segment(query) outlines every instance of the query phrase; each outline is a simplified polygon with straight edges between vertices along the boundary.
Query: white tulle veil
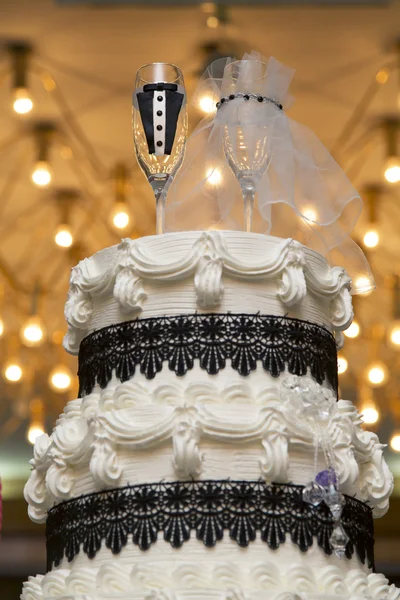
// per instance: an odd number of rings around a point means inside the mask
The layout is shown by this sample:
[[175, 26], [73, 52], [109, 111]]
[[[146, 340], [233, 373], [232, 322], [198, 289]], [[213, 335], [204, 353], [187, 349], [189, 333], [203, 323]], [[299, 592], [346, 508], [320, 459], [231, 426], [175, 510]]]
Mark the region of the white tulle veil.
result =
[[[265, 102], [240, 98], [226, 102], [217, 110], [202, 120], [188, 139], [184, 162], [168, 192], [166, 210], [166, 231], [206, 229], [243, 229], [243, 200], [240, 186], [227, 161], [226, 136], [234, 136], [239, 126], [244, 146], [250, 151], [250, 162], [259, 169], [254, 177], [256, 196], [252, 231], [296, 239], [327, 257], [331, 263], [344, 266], [353, 280], [353, 293], [364, 293], [374, 288], [374, 281], [367, 261], [362, 251], [349, 236], [362, 210], [362, 200], [341, 168], [310, 129], [289, 118], [284, 110], [293, 102], [287, 91], [295, 72], [272, 58], [264, 59], [254, 52], [246, 55], [238, 65], [238, 76], [233, 80], [227, 73], [227, 68], [235, 59], [227, 58], [216, 61], [209, 66], [201, 79], [192, 101], [196, 107], [204, 100], [213, 105], [232, 94], [251, 92], [272, 100]], [[261, 165], [261, 154], [268, 162]]]

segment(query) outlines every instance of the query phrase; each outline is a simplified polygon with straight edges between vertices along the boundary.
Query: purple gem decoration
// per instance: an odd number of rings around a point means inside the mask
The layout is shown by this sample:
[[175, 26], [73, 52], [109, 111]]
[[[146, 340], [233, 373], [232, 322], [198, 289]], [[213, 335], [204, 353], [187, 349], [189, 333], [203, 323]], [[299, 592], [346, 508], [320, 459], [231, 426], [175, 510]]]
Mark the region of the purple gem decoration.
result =
[[337, 478], [335, 473], [332, 467], [329, 467], [329, 468], [320, 472], [316, 475], [315, 480], [318, 484], [325, 488], [329, 488], [331, 484], [332, 485], [336, 486], [337, 484]]

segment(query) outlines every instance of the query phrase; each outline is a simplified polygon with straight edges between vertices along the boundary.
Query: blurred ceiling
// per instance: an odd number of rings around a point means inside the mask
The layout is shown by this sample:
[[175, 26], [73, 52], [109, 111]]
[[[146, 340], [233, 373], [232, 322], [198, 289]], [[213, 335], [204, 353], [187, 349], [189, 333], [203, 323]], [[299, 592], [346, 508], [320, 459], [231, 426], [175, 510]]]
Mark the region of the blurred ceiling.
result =
[[[112, 174], [116, 163], [124, 163], [132, 174], [128, 202], [136, 224], [125, 235], [143, 236], [154, 232], [155, 214], [151, 190], [137, 167], [133, 151], [131, 127], [131, 93], [136, 70], [144, 63], [156, 61], [172, 62], [183, 68], [189, 95], [205, 65], [215, 53], [240, 55], [253, 49], [276, 58], [297, 69], [292, 91], [296, 99], [289, 115], [312, 128], [325, 145], [332, 150], [361, 193], [368, 184], [384, 184], [385, 140], [378, 126], [382, 119], [400, 116], [398, 56], [394, 48], [400, 37], [400, 2], [389, 2], [379, 6], [235, 6], [226, 10], [218, 28], [208, 27], [204, 6], [120, 7], [62, 6], [52, 0], [4, 0], [0, 4], [0, 279], [4, 293], [0, 309], [6, 328], [2, 343], [5, 356], [9, 351], [9, 333], [17, 332], [29, 311], [35, 286], [42, 290], [39, 307], [51, 341], [42, 350], [24, 350], [25, 363], [37, 372], [27, 387], [0, 382], [0, 472], [21, 474], [30, 450], [24, 441], [31, 396], [37, 393], [45, 396], [49, 427], [70, 396], [50, 393], [45, 385], [46, 373], [56, 361], [64, 360], [75, 370], [75, 362], [65, 357], [52, 334], [64, 329], [63, 310], [70, 268], [82, 257], [117, 242], [121, 236], [111, 227], [109, 217], [114, 199]], [[391, 277], [400, 271], [400, 184], [383, 187], [377, 212], [382, 244], [369, 255], [378, 285], [378, 292], [356, 302], [356, 314], [372, 344], [348, 340], [345, 352], [354, 369], [342, 378], [342, 391], [353, 398], [365, 364], [381, 353], [392, 371], [389, 385], [378, 397], [387, 409], [382, 428], [386, 440], [393, 429], [398, 405], [397, 356], [386, 347], [384, 331], [391, 319]], [[32, 45], [29, 82], [35, 108], [28, 119], [19, 119], [11, 109], [8, 44], [17, 41]], [[52, 143], [50, 160], [53, 177], [50, 188], [40, 189], [34, 187], [29, 176], [35, 159], [34, 126], [43, 121], [53, 124], [57, 131]], [[69, 252], [54, 246], [54, 232], [61, 219], [56, 192], [64, 188], [77, 190], [79, 197], [74, 203], [70, 222], [77, 242]], [[375, 74], [389, 64], [393, 70], [386, 84], [376, 84]], [[366, 222], [363, 217], [355, 232], [356, 239], [362, 238]], [[201, 115], [193, 109], [190, 123], [194, 125]]]

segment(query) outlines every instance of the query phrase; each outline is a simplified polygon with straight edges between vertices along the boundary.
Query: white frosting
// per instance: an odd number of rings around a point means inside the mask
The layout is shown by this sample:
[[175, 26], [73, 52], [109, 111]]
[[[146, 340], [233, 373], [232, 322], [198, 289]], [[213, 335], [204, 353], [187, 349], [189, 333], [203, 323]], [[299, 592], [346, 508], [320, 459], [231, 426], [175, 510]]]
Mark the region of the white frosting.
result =
[[258, 313], [293, 316], [317, 323], [337, 332], [349, 327], [353, 314], [350, 292], [350, 279], [341, 267], [330, 267], [322, 256], [293, 240], [235, 231], [181, 232], [146, 237], [139, 240], [124, 239], [119, 245], [106, 249], [83, 261], [72, 270], [69, 294], [65, 309], [68, 331], [64, 341], [65, 348], [72, 353], [77, 353], [80, 342], [87, 334], [102, 327], [138, 317], [152, 317], [206, 311]]
[[[314, 462], [315, 430], [304, 417], [292, 399], [282, 400], [278, 385], [256, 392], [245, 382], [234, 384], [221, 390], [214, 384], [195, 384], [185, 387], [176, 380], [174, 384], [162, 385], [151, 391], [132, 380], [68, 404], [51, 436], [42, 436], [36, 441], [31, 476], [25, 487], [25, 497], [29, 504], [29, 514], [34, 521], [45, 521], [47, 510], [56, 503], [74, 497], [110, 487], [180, 479], [248, 479], [305, 484], [315, 477]], [[372, 506], [376, 517], [381, 516], [387, 509], [393, 486], [393, 477], [383, 457], [383, 448], [375, 434], [362, 429], [360, 417], [351, 402], [342, 400], [336, 403], [331, 391], [303, 378], [311, 390], [323, 390], [331, 409], [330, 418], [322, 424], [319, 443], [320, 449], [325, 438], [331, 440], [336, 471], [342, 492], [358, 497]], [[326, 465], [321, 451], [317, 467], [324, 470]]]
[[359, 598], [365, 600], [399, 600], [400, 590], [391, 585], [382, 574], [368, 573], [352, 566], [347, 571], [334, 564], [314, 566], [308, 561], [280, 562], [270, 561], [268, 556], [260, 560], [234, 562], [216, 557], [212, 562], [206, 554], [201, 562], [187, 560], [139, 561], [131, 564], [115, 559], [91, 566], [74, 566], [70, 568], [60, 568], [45, 575], [30, 579], [24, 586], [21, 600], [43, 600], [79, 598], [94, 600], [106, 598], [133, 599], [159, 598], [164, 599], [215, 598], [222, 599], [265, 598], [265, 592], [275, 600], [303, 598], [322, 598], [333, 597], [339, 599]]

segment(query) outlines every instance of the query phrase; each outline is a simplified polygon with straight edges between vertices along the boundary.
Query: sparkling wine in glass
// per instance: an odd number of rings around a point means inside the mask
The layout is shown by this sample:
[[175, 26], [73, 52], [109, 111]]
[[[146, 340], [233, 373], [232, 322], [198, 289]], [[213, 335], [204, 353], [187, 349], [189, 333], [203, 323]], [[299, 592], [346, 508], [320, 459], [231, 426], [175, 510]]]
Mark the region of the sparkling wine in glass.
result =
[[262, 94], [263, 87], [267, 65], [259, 61], [249, 60], [231, 62], [225, 69], [225, 76], [228, 75], [225, 92], [228, 99], [218, 109], [227, 113], [221, 115], [223, 126], [223, 140], [225, 155], [228, 163], [240, 185], [244, 204], [244, 219], [245, 231], [250, 232], [252, 228], [253, 212], [256, 189], [256, 184], [268, 168], [270, 162], [273, 121], [267, 117], [266, 111], [276, 110]]
[[164, 218], [166, 194], [169, 186], [182, 163], [187, 135], [187, 111], [186, 94], [183, 76], [181, 70], [173, 64], [165, 63], [152, 63], [143, 66], [137, 71], [133, 99], [133, 135], [136, 154], [138, 162], [153, 190], [156, 201], [156, 234], [164, 233]]

